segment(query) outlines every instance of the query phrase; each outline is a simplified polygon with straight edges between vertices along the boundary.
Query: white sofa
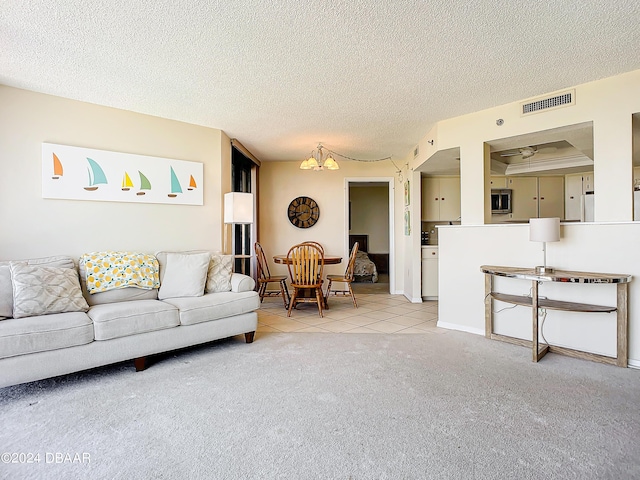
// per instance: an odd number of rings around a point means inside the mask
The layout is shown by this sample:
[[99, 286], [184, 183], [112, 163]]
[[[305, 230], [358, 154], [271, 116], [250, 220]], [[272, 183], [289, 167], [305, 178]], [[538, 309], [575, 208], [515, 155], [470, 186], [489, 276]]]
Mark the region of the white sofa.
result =
[[[189, 282], [176, 282], [178, 293], [157, 296], [170, 281], [167, 271], [174, 254], [158, 253], [160, 288], [144, 289], [133, 286], [92, 294], [87, 291], [82, 259], [76, 265], [72, 258], [65, 256], [50, 257], [12, 262], [0, 262], [0, 388], [133, 359], [137, 370], [144, 370], [146, 356], [182, 348], [244, 333], [246, 343], [252, 343], [257, 324], [257, 312], [260, 302], [252, 277], [231, 272], [229, 259], [227, 291], [203, 292], [180, 297], [179, 290]], [[54, 296], [63, 297], [63, 312], [25, 316], [30, 304], [35, 304], [35, 310], [41, 309], [42, 298], [47, 298], [50, 307], [52, 290]], [[209, 265], [205, 282], [208, 288], [212, 270]], [[49, 283], [36, 285], [51, 274]]]

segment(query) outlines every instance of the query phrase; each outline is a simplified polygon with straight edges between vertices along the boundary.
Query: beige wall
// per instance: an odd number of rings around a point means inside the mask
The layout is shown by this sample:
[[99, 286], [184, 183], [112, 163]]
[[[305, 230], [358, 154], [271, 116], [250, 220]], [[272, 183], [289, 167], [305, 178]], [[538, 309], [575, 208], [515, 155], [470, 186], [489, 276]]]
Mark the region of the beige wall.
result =
[[351, 186], [350, 191], [351, 213], [351, 229], [349, 234], [364, 234], [368, 235], [369, 252], [374, 253], [389, 253], [389, 187]]
[[[299, 162], [263, 162], [260, 171], [259, 213], [260, 225], [257, 237], [269, 257], [278, 254], [285, 254], [292, 245], [307, 240], [313, 240], [322, 243], [327, 254], [341, 255], [345, 259], [341, 265], [326, 267], [327, 273], [340, 273], [344, 271], [346, 258], [348, 258], [348, 223], [346, 197], [346, 181], [350, 180], [375, 181], [387, 179], [392, 181], [395, 210], [394, 219], [396, 225], [394, 238], [390, 240], [390, 244], [395, 244], [395, 257], [396, 275], [402, 272], [402, 263], [397, 259], [402, 257], [402, 249], [400, 240], [402, 236], [403, 191], [396, 174], [396, 169], [389, 161], [373, 162], [357, 162], [338, 159], [340, 170], [319, 172], [299, 169]], [[320, 216], [318, 221], [313, 227], [302, 229], [293, 226], [288, 220], [287, 209], [290, 202], [298, 196], [309, 196], [317, 202], [320, 208]], [[269, 262], [272, 273], [286, 273], [286, 267]], [[396, 284], [395, 290], [403, 294], [402, 284]]]
[[[3, 231], [0, 237], [0, 260], [62, 254], [77, 257], [85, 252], [108, 249], [153, 252], [164, 249], [202, 249], [221, 250], [222, 234], [222, 199], [223, 175], [228, 175], [229, 169], [222, 161], [229, 162], [229, 138], [218, 130], [8, 87], [0, 85], [0, 219]], [[41, 146], [44, 142], [200, 162], [204, 163], [204, 206], [197, 206], [42, 199], [41, 194]]]

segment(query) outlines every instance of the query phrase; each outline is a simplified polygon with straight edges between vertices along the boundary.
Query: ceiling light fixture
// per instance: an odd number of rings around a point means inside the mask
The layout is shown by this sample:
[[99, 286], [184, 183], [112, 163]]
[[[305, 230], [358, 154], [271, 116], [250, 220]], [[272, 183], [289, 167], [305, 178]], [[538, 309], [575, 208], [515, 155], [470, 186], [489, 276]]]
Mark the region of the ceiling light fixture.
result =
[[317, 149], [312, 152], [309, 158], [304, 160], [301, 164], [299, 168], [305, 170], [323, 171], [324, 169], [331, 170], [338, 170], [340, 167], [328, 150], [326, 154], [324, 153], [322, 144], [318, 144]]
[[393, 164], [399, 177], [399, 181], [402, 182], [402, 170], [396, 165], [391, 156], [375, 159], [364, 159], [354, 158], [334, 151], [326, 147], [319, 143], [316, 149], [311, 153], [310, 157], [306, 159], [301, 163], [299, 168], [303, 170], [310, 170], [312, 169], [316, 171], [331, 170], [336, 170], [341, 169], [333, 156], [338, 156], [350, 161], [365, 162], [378, 162], [388, 160]]

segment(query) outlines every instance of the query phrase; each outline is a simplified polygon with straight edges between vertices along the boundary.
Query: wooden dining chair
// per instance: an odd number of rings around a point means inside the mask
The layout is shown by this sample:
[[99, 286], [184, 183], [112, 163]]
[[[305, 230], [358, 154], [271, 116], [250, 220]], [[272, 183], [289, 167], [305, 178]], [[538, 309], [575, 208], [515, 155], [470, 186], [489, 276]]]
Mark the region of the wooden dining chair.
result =
[[[355, 295], [351, 286], [354, 277], [355, 261], [359, 246], [358, 242], [355, 242], [352, 248], [347, 266], [343, 275], [327, 275], [328, 284], [326, 293], [325, 294], [325, 308], [328, 308], [328, 298], [331, 293], [335, 295], [342, 294], [343, 296], [350, 295], [352, 299], [355, 308], [357, 308], [357, 303]], [[334, 282], [345, 284], [347, 289], [337, 290], [332, 290], [332, 286]]]
[[[325, 255], [324, 248], [321, 243], [314, 241], [304, 241], [303, 244], [310, 244], [315, 245], [319, 248], [322, 253], [323, 257]], [[326, 301], [324, 301], [324, 291], [321, 290], [321, 296], [322, 294], [324, 304], [326, 305]]]
[[[288, 250], [287, 257], [287, 265], [289, 272], [291, 285], [294, 290], [288, 309], [288, 316], [291, 316], [292, 309], [296, 307], [297, 303], [304, 302], [313, 302], [317, 303], [320, 317], [323, 317], [323, 308], [324, 300], [322, 290], [324, 262], [324, 255], [322, 250], [316, 245], [308, 243], [296, 244]], [[305, 296], [303, 290], [309, 290], [310, 296]]]
[[301, 243], [317, 245], [316, 246], [321, 250], [322, 252], [324, 256], [324, 247], [319, 242], [313, 241], [305, 241]]
[[[257, 262], [258, 293], [259, 293], [261, 304], [265, 296], [282, 296], [285, 308], [289, 308], [290, 297], [286, 282], [286, 275], [278, 276], [272, 276], [270, 272], [264, 251], [261, 245], [257, 241], [254, 246]], [[268, 287], [269, 283], [279, 283], [279, 290], [269, 290]]]

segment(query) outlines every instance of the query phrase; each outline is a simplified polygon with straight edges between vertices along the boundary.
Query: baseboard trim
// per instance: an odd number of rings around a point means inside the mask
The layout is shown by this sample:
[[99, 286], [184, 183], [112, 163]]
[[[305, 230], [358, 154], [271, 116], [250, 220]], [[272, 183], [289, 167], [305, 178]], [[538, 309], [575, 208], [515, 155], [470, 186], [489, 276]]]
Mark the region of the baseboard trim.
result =
[[411, 302], [412, 303], [423, 303], [422, 301], [422, 297], [418, 297], [412, 298], [405, 294], [404, 293], [405, 298]]
[[438, 321], [437, 323], [437, 327], [453, 330], [461, 331], [478, 335], [484, 336], [485, 332], [484, 329], [480, 329], [446, 322]]
[[[471, 327], [462, 326], [462, 325], [445, 322], [437, 321], [437, 327], [453, 330], [461, 331], [474, 334], [484, 336], [485, 334], [485, 330]], [[628, 368], [640, 369], [640, 360], [628, 359]]]

